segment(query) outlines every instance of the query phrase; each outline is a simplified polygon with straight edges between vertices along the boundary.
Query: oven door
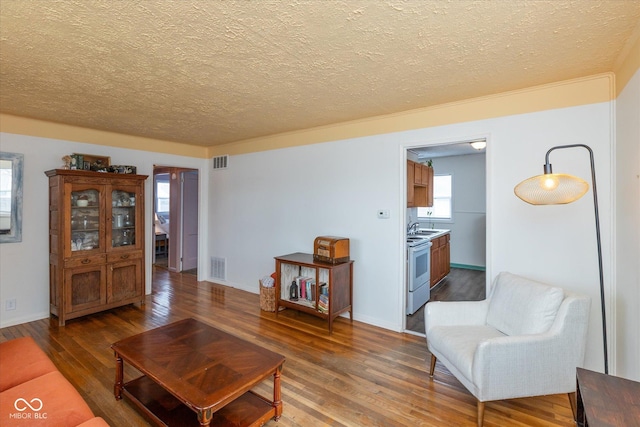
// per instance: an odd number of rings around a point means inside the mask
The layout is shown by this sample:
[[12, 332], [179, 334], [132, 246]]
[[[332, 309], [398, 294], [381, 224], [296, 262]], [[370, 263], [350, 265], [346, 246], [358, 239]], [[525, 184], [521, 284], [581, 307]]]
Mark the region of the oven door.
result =
[[430, 242], [414, 247], [408, 247], [408, 288], [409, 292], [412, 292], [429, 282], [430, 278], [430, 262], [431, 254], [430, 254], [432, 243]]

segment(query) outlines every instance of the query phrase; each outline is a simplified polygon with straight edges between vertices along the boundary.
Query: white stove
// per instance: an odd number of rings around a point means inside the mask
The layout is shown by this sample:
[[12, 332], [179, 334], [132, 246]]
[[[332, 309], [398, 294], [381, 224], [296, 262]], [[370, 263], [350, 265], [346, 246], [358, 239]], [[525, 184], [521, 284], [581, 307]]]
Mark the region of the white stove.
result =
[[415, 247], [417, 246], [424, 245], [430, 242], [430, 240], [427, 236], [415, 235], [407, 235], [407, 246], [410, 247]]
[[407, 305], [406, 314], [410, 315], [414, 313], [430, 299], [430, 270], [431, 248], [432, 244], [429, 237], [425, 236], [409, 234], [407, 238]]

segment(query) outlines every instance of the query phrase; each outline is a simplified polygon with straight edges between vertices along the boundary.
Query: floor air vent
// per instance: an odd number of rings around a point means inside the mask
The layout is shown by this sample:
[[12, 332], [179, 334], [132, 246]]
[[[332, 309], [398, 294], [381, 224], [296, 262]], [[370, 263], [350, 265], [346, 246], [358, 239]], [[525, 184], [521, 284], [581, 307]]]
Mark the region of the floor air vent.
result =
[[225, 155], [221, 156], [213, 157], [213, 169], [215, 170], [222, 169], [226, 169], [228, 166], [228, 160], [229, 156], [228, 155]]
[[211, 276], [213, 279], [226, 280], [226, 259], [218, 257], [211, 257]]

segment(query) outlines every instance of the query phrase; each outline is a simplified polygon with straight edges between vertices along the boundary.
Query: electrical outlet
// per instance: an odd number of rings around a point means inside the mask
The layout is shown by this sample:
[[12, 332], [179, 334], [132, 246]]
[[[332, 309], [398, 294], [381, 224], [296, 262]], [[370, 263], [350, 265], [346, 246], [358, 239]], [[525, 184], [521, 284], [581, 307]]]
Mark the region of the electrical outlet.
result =
[[5, 302], [5, 310], [8, 311], [12, 310], [16, 310], [16, 308], [17, 302], [15, 298], [11, 298], [13, 299], [7, 299]]
[[389, 219], [390, 215], [390, 214], [389, 210], [381, 209], [377, 211], [377, 217], [380, 219]]

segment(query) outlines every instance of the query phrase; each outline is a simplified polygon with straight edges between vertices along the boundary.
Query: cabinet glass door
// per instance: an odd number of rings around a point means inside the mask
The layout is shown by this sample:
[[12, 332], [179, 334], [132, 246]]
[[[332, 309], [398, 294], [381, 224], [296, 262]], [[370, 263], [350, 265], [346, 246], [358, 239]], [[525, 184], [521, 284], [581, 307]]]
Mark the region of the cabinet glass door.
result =
[[111, 227], [112, 247], [118, 247], [136, 245], [136, 237], [135, 233], [136, 227], [136, 193], [124, 190], [118, 189], [112, 191], [111, 197], [112, 221]]
[[92, 189], [85, 189], [87, 190], [71, 191], [71, 251], [81, 251], [92, 250], [100, 246], [100, 195], [98, 190]]

